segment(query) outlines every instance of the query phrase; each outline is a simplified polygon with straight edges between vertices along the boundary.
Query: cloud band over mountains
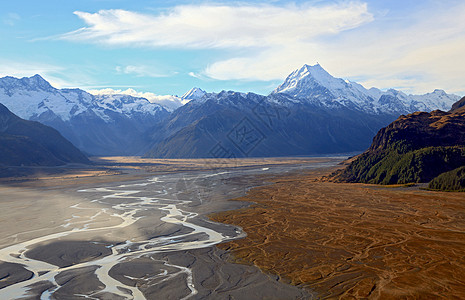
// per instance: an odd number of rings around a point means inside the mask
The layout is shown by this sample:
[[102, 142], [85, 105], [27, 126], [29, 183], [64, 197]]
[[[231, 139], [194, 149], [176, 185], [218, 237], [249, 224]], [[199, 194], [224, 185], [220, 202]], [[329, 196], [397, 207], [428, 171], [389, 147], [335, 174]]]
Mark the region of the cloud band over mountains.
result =
[[217, 5], [204, 5], [196, 6], [192, 5], [178, 6], [165, 13], [154, 15], [123, 10], [101, 10], [96, 13], [91, 13], [76, 11], [75, 14], [87, 24], [87, 26], [61, 36], [62, 39], [95, 42], [109, 45], [122, 46], [181, 47], [204, 49], [209, 48], [234, 48], [274, 46], [298, 41], [305, 42], [322, 35], [335, 34], [341, 31], [357, 27], [373, 20], [373, 16], [368, 12], [366, 3], [351, 2], [324, 6], [292, 5], [282, 7], [269, 5], [245, 5], [239, 6]]
[[460, 1], [448, 1], [444, 3], [428, 1], [414, 9], [410, 14], [398, 15], [385, 11], [376, 10], [371, 2], [346, 1], [329, 4], [322, 2], [310, 2], [284, 5], [274, 4], [222, 4], [180, 5], [158, 12], [139, 12], [117, 9], [100, 10], [94, 13], [75, 11], [76, 15], [85, 23], [85, 27], [60, 35], [57, 39], [78, 42], [85, 42], [117, 48], [121, 47], [172, 50], [186, 49], [199, 50], [211, 49], [217, 52], [201, 71], [188, 72], [192, 77], [220, 80], [256, 80], [260, 81], [281, 80], [292, 70], [305, 63], [312, 64], [318, 62], [337, 76], [359, 81], [367, 87], [376, 86], [382, 88], [391, 87], [414, 93], [424, 93], [436, 88], [442, 88], [452, 92], [463, 92], [463, 85], [460, 81], [461, 67], [457, 64], [465, 50], [465, 25], [458, 16], [465, 13], [465, 4]]

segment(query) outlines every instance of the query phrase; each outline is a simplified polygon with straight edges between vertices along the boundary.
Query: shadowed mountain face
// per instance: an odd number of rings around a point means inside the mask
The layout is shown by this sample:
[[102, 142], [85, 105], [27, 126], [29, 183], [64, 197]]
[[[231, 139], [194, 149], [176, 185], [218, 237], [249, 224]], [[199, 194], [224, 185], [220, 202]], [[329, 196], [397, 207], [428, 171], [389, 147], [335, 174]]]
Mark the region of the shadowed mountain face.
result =
[[57, 131], [50, 127], [41, 124], [37, 122], [24, 120], [10, 112], [4, 105], [0, 104], [0, 165], [11, 166], [53, 166], [62, 165], [68, 163], [89, 163], [88, 158], [84, 155]]
[[457, 102], [452, 105], [451, 112], [457, 112], [465, 110], [465, 97], [463, 97]]
[[[388, 184], [418, 182], [428, 182], [440, 174], [465, 166], [465, 110], [456, 107], [461, 103], [458, 102], [450, 112], [436, 111], [430, 113], [420, 112], [400, 117], [394, 122], [385, 128], [381, 129], [375, 137], [370, 148], [356, 159], [345, 169], [332, 175], [336, 181], [375, 183]], [[453, 174], [463, 174], [457, 170], [440, 178], [441, 182], [431, 188], [441, 187], [443, 189], [458, 190], [456, 179]], [[454, 187], [448, 187], [446, 180], [454, 181]]]
[[339, 107], [330, 109], [306, 103], [294, 103], [278, 94], [266, 97], [250, 93], [222, 92], [218, 94], [209, 94], [200, 101], [194, 101], [180, 108], [171, 115], [167, 122], [160, 123], [154, 130], [152, 135], [155, 145], [147, 155], [151, 157], [172, 158], [188, 157], [193, 158], [209, 157], [220, 158], [228, 157], [301, 155], [361, 151], [369, 145], [370, 139], [380, 127], [384, 126], [396, 117], [387, 114], [379, 115], [372, 115], [344, 107]]

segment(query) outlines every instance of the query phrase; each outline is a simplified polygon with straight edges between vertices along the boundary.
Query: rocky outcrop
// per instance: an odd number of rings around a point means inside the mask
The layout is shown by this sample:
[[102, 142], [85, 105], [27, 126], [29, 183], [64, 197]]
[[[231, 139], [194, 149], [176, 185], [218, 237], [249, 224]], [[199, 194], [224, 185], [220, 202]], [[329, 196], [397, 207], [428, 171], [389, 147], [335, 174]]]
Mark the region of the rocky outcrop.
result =
[[[388, 126], [380, 130], [373, 140], [372, 144], [368, 150], [360, 155], [344, 169], [338, 171], [331, 175], [331, 180], [346, 182], [357, 182], [381, 184], [401, 184], [415, 182], [428, 182], [433, 180], [431, 188], [445, 190], [460, 190], [460, 181], [455, 180], [453, 174], [459, 174], [459, 172], [453, 172], [446, 176], [442, 177], [440, 185], [434, 178], [443, 173], [452, 171], [465, 165], [465, 111], [461, 105], [463, 99], [456, 103], [450, 113], [437, 110], [430, 113], [418, 112], [400, 117]], [[447, 182], [453, 183], [454, 187], [448, 187]]]

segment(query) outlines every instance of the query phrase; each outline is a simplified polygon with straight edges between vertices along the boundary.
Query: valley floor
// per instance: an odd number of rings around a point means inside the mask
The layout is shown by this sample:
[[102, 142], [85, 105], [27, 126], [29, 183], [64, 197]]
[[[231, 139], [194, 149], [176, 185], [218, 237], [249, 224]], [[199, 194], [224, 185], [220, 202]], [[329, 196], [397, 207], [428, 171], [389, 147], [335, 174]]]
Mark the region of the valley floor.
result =
[[6, 168], [5, 172], [20, 170], [16, 175], [28, 175], [17, 177], [3, 177], [0, 184], [0, 299], [32, 298], [49, 299], [259, 299], [304, 299], [313, 297], [311, 292], [281, 282], [276, 275], [262, 273], [257, 267], [231, 263], [227, 252], [217, 248], [215, 244], [246, 236], [239, 227], [210, 222], [205, 216], [211, 213], [245, 207], [250, 203], [226, 200], [243, 196], [248, 189], [265, 184], [262, 174], [275, 175], [336, 164], [342, 158], [300, 158], [217, 160], [154, 160], [135, 157], [94, 158], [95, 166], [72, 165], [55, 168]]
[[[66, 166], [58, 168], [21, 169], [27, 176], [2, 178], [0, 184], [0, 298], [17, 298], [23, 295], [72, 299], [153, 299], [157, 297], [177, 299], [246, 299], [373, 298], [465, 298], [465, 194], [424, 191], [417, 186], [383, 186], [320, 182], [319, 178], [334, 170], [341, 158], [282, 158], [227, 160], [157, 160], [134, 157], [94, 157], [95, 166]], [[213, 220], [224, 224], [209, 222], [206, 216]]]
[[330, 171], [318, 168], [303, 175], [280, 176], [273, 179], [275, 184], [253, 189], [245, 196], [235, 200], [254, 202], [252, 206], [238, 210], [218, 213], [211, 216], [212, 220], [240, 226], [249, 235], [245, 238], [220, 244], [220, 248], [232, 252], [235, 262], [255, 265], [268, 273], [276, 275], [293, 284], [306, 287], [318, 293], [320, 298], [419, 299], [465, 299], [465, 193], [449, 193], [425, 191], [416, 186], [383, 186], [321, 182], [317, 179]]

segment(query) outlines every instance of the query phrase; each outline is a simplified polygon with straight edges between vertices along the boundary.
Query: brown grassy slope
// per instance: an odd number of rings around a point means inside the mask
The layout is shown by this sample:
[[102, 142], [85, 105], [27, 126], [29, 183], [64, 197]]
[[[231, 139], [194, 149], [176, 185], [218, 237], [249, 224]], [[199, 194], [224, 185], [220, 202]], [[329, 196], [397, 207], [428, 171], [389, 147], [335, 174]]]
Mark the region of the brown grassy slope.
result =
[[239, 262], [255, 264], [263, 270], [278, 274], [295, 284], [311, 288], [320, 293], [321, 297], [364, 298], [392, 299], [401, 297], [416, 298], [465, 298], [465, 195], [458, 193], [444, 193], [423, 191], [415, 188], [383, 188], [358, 184], [340, 184], [314, 181], [315, 176], [306, 176], [281, 179], [274, 185], [253, 189], [248, 196], [237, 200], [253, 201], [257, 204], [243, 210], [223, 212], [213, 215], [212, 220], [241, 226], [248, 234], [246, 238], [223, 244], [219, 248], [230, 249]]

